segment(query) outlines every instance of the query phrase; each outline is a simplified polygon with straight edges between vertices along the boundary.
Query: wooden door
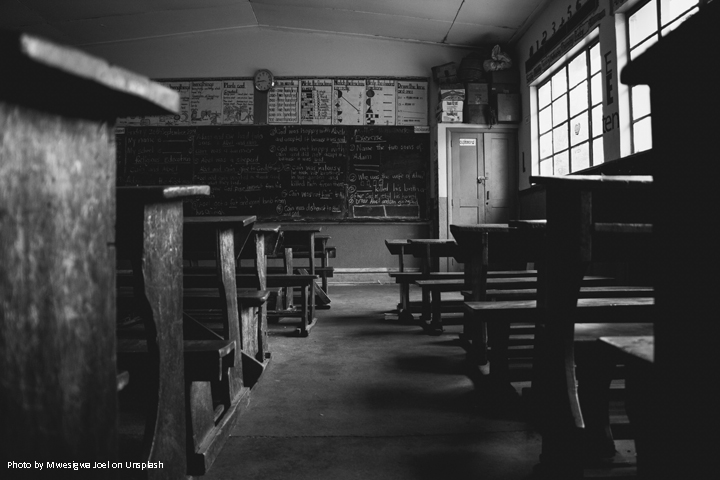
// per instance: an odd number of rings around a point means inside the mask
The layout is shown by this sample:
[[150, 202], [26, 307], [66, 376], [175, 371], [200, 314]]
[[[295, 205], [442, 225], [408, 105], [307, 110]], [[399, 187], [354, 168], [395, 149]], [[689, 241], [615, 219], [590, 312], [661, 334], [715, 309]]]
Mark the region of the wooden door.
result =
[[[452, 213], [450, 220], [450, 224], [474, 224], [485, 223], [485, 208], [484, 204], [485, 192], [485, 157], [483, 133], [463, 132], [451, 132], [451, 154], [452, 176], [450, 198]], [[449, 271], [462, 271], [463, 266], [452, 259], [448, 259]]]
[[484, 205], [485, 191], [485, 156], [484, 158], [483, 133], [451, 132], [451, 154], [452, 176], [451, 206], [452, 212], [451, 224], [473, 224], [484, 223], [485, 219]]
[[514, 206], [515, 192], [517, 188], [517, 181], [515, 175], [515, 149], [516, 135], [512, 133], [484, 133], [484, 150], [486, 178], [485, 183], [484, 201], [485, 205], [484, 223], [507, 223], [511, 218]]

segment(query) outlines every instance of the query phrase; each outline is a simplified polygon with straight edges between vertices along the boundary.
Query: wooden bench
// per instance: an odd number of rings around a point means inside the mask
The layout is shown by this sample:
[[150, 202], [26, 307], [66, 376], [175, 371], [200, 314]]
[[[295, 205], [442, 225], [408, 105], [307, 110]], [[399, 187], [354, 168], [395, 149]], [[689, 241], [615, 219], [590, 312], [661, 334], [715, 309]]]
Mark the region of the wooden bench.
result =
[[[320, 259], [320, 265], [314, 265], [314, 272], [320, 277], [322, 290], [326, 295], [328, 292], [328, 278], [334, 277], [334, 267], [329, 265], [329, 258], [336, 258], [337, 252], [337, 247], [328, 245], [328, 241], [332, 238], [330, 235], [315, 234], [315, 245], [312, 260], [307, 246], [304, 242], [292, 243], [288, 243], [287, 239], [283, 240], [283, 245], [292, 249], [293, 260], [298, 259], [308, 259], [308, 273], [310, 263], [314, 264], [316, 259]], [[275, 254], [272, 258], [283, 258], [279, 254]], [[300, 268], [296, 265], [295, 268]]]
[[[183, 253], [190, 262], [210, 261], [210, 267], [185, 267], [184, 271], [203, 270], [204, 274], [182, 274], [183, 336], [185, 340], [185, 388], [187, 408], [188, 441], [187, 454], [188, 474], [201, 475], [208, 471], [227, 439], [235, 419], [249, 399], [249, 390], [258, 380], [263, 371], [265, 357], [258, 347], [262, 333], [257, 313], [258, 307], [267, 300], [267, 292], [255, 290], [247, 291], [236, 288], [235, 261], [238, 248], [245, 244], [255, 221], [255, 216], [236, 216], [232, 217], [186, 217], [183, 221]], [[147, 360], [147, 348], [132, 344], [129, 339], [124, 339], [119, 345], [119, 356], [127, 362], [129, 356], [135, 359], [135, 376], [142, 375], [142, 369], [138, 368], [139, 359]], [[137, 304], [137, 298], [125, 287], [120, 287], [118, 300], [128, 298]], [[219, 378], [212, 372], [217, 370], [217, 358], [221, 358], [222, 374]], [[132, 327], [118, 331], [126, 337], [133, 335]], [[211, 373], [202, 373], [208, 368]]]
[[[463, 280], [431, 279], [429, 280], [419, 280], [415, 282], [423, 291], [428, 291], [431, 298], [430, 313], [425, 308], [420, 321], [421, 325], [426, 332], [432, 335], [442, 334], [444, 322], [442, 316], [442, 292], [465, 292], [469, 285]], [[519, 290], [530, 291], [537, 288], [537, 276], [531, 273], [527, 276], [521, 276], [523, 271], [511, 272], [511, 277], [497, 277], [491, 276], [487, 279], [486, 288], [499, 292], [503, 291], [518, 292]], [[582, 284], [589, 287], [593, 286], [597, 287], [608, 286], [614, 283], [614, 279], [608, 277], [594, 276], [585, 276]], [[458, 310], [444, 310], [450, 312], [454, 311], [458, 312], [467, 311], [462, 309], [462, 301]], [[500, 292], [493, 295], [498, 298], [503, 296]], [[462, 337], [470, 339], [464, 332]], [[467, 321], [461, 321], [462, 324], [467, 325]], [[496, 272], [501, 274], [506, 272]]]
[[[207, 316], [208, 311], [220, 311], [222, 322], [221, 334], [224, 339], [235, 340], [248, 365], [242, 367], [243, 375], [250, 373], [243, 386], [250, 388], [256, 383], [265, 366], [266, 361], [269, 357], [266, 340], [267, 335], [262, 308], [270, 293], [258, 285], [249, 290], [238, 287], [237, 276], [235, 271], [237, 260], [248, 243], [255, 245], [254, 229], [255, 216], [236, 216], [234, 217], [190, 217], [185, 220], [187, 242], [190, 248], [185, 250], [190, 257], [194, 251], [203, 251], [216, 244], [214, 258], [215, 272], [194, 268], [184, 268], [184, 297], [186, 301], [185, 310], [197, 317]], [[263, 272], [255, 271], [255, 277], [262, 276]]]
[[[527, 325], [533, 327], [539, 322], [539, 318], [545, 313], [537, 307], [537, 300], [529, 300], [513, 300], [466, 302], [465, 309], [471, 322], [476, 322], [482, 319], [489, 329], [488, 333], [490, 366], [489, 371], [495, 385], [509, 384], [508, 365], [509, 332], [512, 325]], [[648, 292], [646, 289], [637, 290], [631, 289], [625, 291], [598, 289], [593, 291], [594, 298], [579, 298], [577, 304], [578, 312], [574, 324], [606, 324], [610, 325], [626, 323], [650, 323], [655, 312], [652, 289], [645, 297], [636, 296], [642, 291]], [[622, 292], [625, 296], [612, 296]], [[612, 307], [611, 314], [607, 312]], [[613, 316], [608, 320], [607, 315]], [[532, 355], [531, 351], [525, 354]]]
[[655, 355], [654, 340], [654, 334], [633, 334], [613, 332], [607, 336], [603, 336], [598, 339], [599, 349], [603, 349], [601, 355], [605, 355], [605, 364], [613, 364], [620, 363], [625, 365], [625, 382], [626, 388], [625, 407], [634, 437], [636, 450], [638, 458], [638, 478], [653, 478], [648, 476], [653, 470], [654, 466], [644, 462], [651, 462], [653, 457], [664, 447], [657, 442], [662, 442], [662, 437], [651, 433], [665, 426], [656, 424], [652, 408], [656, 408], [655, 387], [653, 383], [664, 380], [657, 378], [657, 370], [654, 364]]
[[[398, 319], [404, 322], [415, 323], [413, 312], [422, 312], [424, 303], [429, 302], [429, 296], [419, 303], [411, 302], [409, 298], [409, 288], [418, 280], [433, 278], [463, 278], [462, 273], [454, 272], [438, 272], [434, 265], [440, 257], [452, 256], [456, 243], [450, 239], [409, 239], [405, 240], [395, 239], [386, 239], [385, 243], [390, 252], [399, 258], [399, 272], [389, 272], [390, 277], [395, 279], [396, 283], [400, 285], [400, 301], [398, 305]], [[411, 255], [416, 258], [420, 259], [420, 272], [405, 271], [404, 262], [404, 255]]]

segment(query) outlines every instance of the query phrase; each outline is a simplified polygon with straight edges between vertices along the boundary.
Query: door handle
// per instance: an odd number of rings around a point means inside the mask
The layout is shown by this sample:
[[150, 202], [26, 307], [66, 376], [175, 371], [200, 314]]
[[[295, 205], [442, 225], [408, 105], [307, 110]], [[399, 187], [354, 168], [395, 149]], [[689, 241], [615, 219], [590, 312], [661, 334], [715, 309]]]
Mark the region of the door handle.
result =
[[482, 184], [487, 178], [488, 177], [482, 176], [478, 176], [477, 179], [478, 184]]

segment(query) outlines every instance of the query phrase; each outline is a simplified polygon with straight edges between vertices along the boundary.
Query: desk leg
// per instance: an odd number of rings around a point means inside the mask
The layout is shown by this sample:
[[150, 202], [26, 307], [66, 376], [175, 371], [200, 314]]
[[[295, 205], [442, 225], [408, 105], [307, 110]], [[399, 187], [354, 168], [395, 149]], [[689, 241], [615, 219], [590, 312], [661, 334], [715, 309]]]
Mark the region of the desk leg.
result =
[[[309, 321], [310, 323], [314, 322], [315, 316], [315, 284], [313, 283], [308, 290], [307, 294], [308, 298], [308, 304], [310, 315]], [[314, 232], [310, 232], [309, 239], [309, 245], [310, 269], [309, 273], [312, 275], [315, 275], [315, 260], [314, 256], [315, 234]]]
[[133, 222], [137, 229], [132, 253], [133, 269], [136, 281], [136, 297], [139, 301], [147, 336], [149, 355], [149, 364], [151, 383], [145, 429], [143, 452], [143, 462], [163, 462], [164, 469], [147, 470], [147, 479], [185, 478], [187, 465], [186, 456], [186, 447], [182, 304], [182, 260], [183, 220], [182, 201], [146, 205], [143, 212], [137, 212], [141, 223]]
[[[292, 248], [284, 248], [284, 257], [286, 274], [290, 275], [294, 274], [293, 255]], [[294, 307], [294, 289], [291, 287], [286, 287], [284, 291], [285, 295], [285, 303], [284, 308], [287, 310], [292, 310]]]
[[[255, 261], [257, 276], [257, 283], [260, 290], [267, 290], [267, 279], [266, 275], [267, 269], [267, 261], [265, 251], [265, 237], [264, 233], [256, 232], [255, 245], [256, 256]], [[267, 309], [267, 302], [259, 308], [258, 315], [259, 328], [257, 333], [258, 337], [258, 344], [259, 348], [257, 361], [263, 362], [270, 357], [270, 352], [268, 348]]]
[[216, 264], [220, 281], [220, 295], [223, 308], [223, 327], [224, 339], [236, 339], [234, 363], [222, 380], [230, 382], [226, 389], [223, 384], [223, 396], [230, 395], [223, 399], [227, 409], [243, 392], [242, 368], [240, 351], [242, 350], [242, 335], [238, 310], [235, 269], [234, 242], [234, 229], [218, 229], [216, 236], [217, 248], [216, 246], [217, 257]]
[[[480, 245], [469, 253], [469, 260], [465, 265], [465, 283], [471, 286], [472, 296], [471, 301], [482, 301], [486, 300], [488, 261], [487, 251], [488, 235], [484, 232]], [[484, 374], [488, 374], [488, 333], [486, 323], [481, 319], [477, 321], [471, 317], [466, 312], [465, 317], [464, 335], [470, 343], [473, 361], [479, 366]]]
[[589, 263], [589, 235], [587, 230], [591, 221], [591, 195], [581, 192], [561, 192], [547, 190], [547, 261], [543, 263], [545, 272], [543, 276], [542, 297], [538, 297], [538, 307], [543, 310], [536, 331], [536, 352], [533, 364], [533, 398], [538, 409], [536, 417], [543, 437], [539, 473], [548, 473], [550, 478], [575, 479], [583, 476], [582, 453], [582, 431], [584, 424], [577, 393], [574, 354], [574, 326], [577, 303], [582, 279]]

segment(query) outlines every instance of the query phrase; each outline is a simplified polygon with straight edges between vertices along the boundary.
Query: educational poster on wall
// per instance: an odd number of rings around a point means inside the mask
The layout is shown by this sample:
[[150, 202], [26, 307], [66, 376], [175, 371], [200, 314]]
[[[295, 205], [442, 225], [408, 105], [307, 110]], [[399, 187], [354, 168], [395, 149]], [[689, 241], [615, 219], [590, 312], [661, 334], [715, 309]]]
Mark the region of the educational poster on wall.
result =
[[190, 120], [192, 125], [213, 125], [221, 123], [222, 115], [222, 81], [193, 81], [191, 89], [190, 109], [191, 115]]
[[180, 113], [175, 115], [170, 114], [157, 117], [157, 125], [174, 126], [189, 125], [190, 119], [190, 108], [191, 90], [192, 82], [188, 81], [179, 81], [177, 82], [162, 82], [163, 85], [179, 93], [180, 101]]
[[428, 83], [420, 81], [397, 81], [397, 100], [396, 125], [400, 126], [409, 125], [428, 125]]
[[332, 121], [331, 105], [332, 101], [333, 85], [332, 79], [308, 79], [306, 80], [301, 80], [301, 97], [300, 102], [301, 120], [301, 124], [314, 125], [330, 125]]
[[366, 86], [365, 125], [395, 125], [396, 121], [396, 81], [387, 79], [368, 79]]
[[223, 111], [222, 120], [222, 124], [228, 125], [247, 124], [252, 124], [254, 120], [254, 87], [252, 81], [248, 80], [230, 80], [228, 81], [223, 81], [222, 94]]
[[365, 120], [364, 114], [365, 110], [365, 97], [366, 83], [365, 79], [335, 79], [332, 110], [332, 123], [335, 125], [365, 125]]
[[131, 117], [127, 117], [119, 118], [115, 126], [121, 127], [132, 126], [139, 126], [150, 125], [149, 117], [137, 116], [133, 116]]
[[276, 85], [268, 92], [267, 107], [267, 120], [268, 124], [296, 124], [300, 123], [299, 105], [299, 95], [300, 81], [296, 79], [278, 79]]

